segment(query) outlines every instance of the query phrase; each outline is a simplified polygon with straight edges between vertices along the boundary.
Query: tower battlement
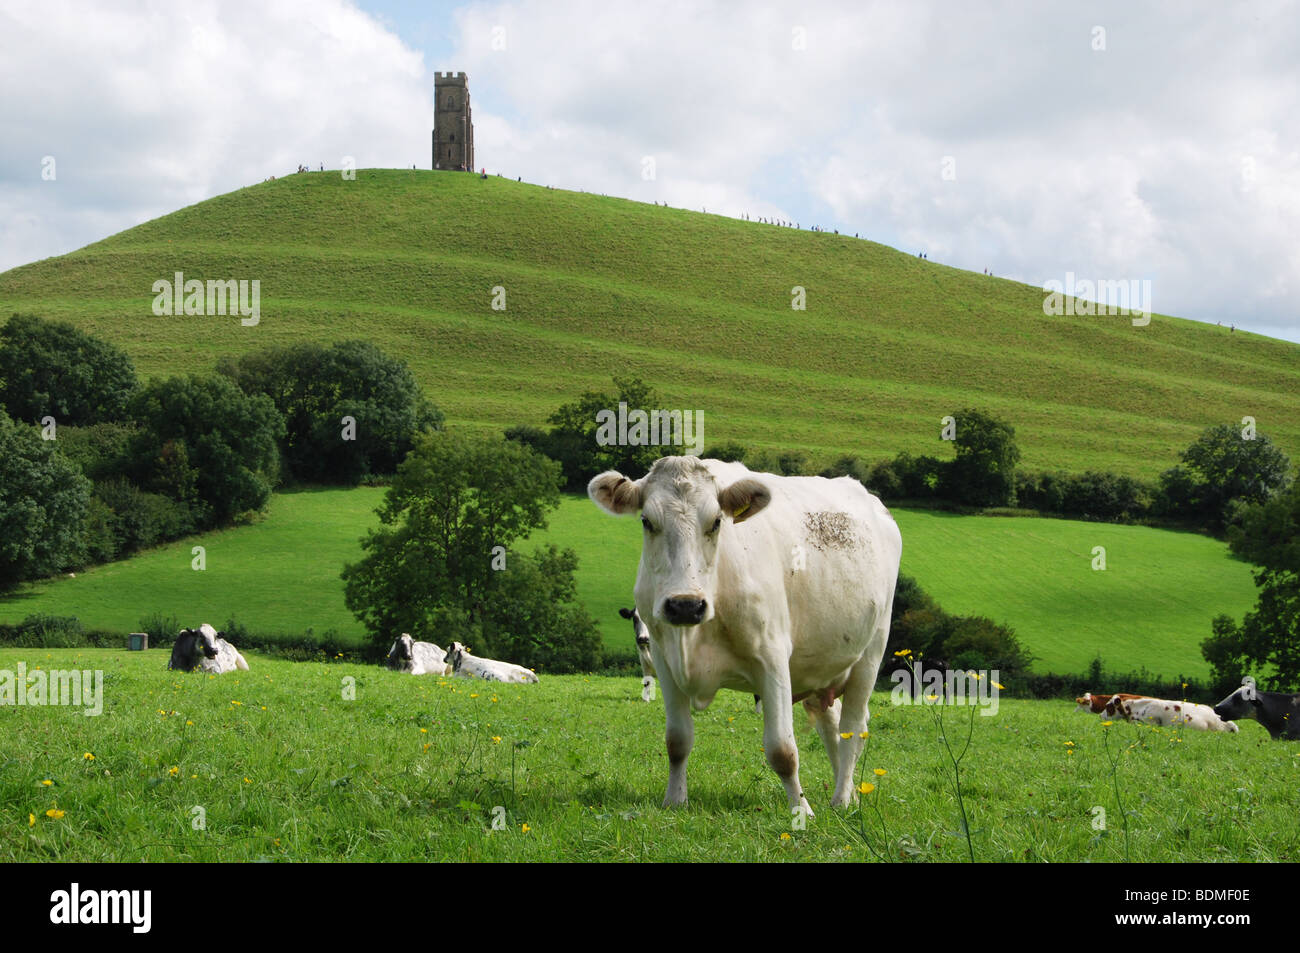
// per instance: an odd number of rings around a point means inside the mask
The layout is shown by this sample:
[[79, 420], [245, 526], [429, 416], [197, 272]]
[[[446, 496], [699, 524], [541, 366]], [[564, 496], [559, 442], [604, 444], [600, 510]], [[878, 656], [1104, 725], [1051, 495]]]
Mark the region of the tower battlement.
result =
[[463, 72], [454, 72], [435, 72], [434, 76], [435, 82], [435, 86], [467, 86], [467, 75]]

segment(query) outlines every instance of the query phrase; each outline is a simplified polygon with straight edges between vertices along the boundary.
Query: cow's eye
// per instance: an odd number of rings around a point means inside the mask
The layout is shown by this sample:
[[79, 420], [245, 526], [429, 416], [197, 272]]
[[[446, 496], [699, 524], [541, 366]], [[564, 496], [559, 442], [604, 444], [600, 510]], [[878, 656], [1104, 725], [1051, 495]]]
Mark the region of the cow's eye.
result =
[[643, 516], [641, 518], [641, 522], [645, 530], [652, 533], [655, 531], [653, 526], [649, 520]]
[[721, 516], [718, 516], [715, 520], [711, 528], [708, 532], [709, 535], [713, 535], [717, 533], [720, 527], [721, 523]]

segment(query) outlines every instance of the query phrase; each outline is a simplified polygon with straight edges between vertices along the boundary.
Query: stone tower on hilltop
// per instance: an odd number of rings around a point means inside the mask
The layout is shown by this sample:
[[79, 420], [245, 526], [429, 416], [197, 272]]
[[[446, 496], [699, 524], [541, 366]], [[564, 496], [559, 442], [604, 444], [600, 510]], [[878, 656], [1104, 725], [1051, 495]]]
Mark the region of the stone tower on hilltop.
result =
[[474, 167], [472, 119], [466, 73], [435, 73], [435, 126], [433, 132], [432, 168], [473, 171]]

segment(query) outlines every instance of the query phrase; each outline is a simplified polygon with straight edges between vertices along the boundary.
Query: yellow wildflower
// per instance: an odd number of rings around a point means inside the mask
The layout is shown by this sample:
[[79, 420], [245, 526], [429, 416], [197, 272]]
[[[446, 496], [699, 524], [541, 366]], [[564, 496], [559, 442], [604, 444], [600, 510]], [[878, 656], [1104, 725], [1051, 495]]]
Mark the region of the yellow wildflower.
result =
[[55, 808], [46, 811], [46, 816], [56, 820], [63, 818], [65, 815], [65, 811]]
[[862, 782], [858, 789], [861, 794], [870, 794], [875, 788], [874, 784], [867, 782]]

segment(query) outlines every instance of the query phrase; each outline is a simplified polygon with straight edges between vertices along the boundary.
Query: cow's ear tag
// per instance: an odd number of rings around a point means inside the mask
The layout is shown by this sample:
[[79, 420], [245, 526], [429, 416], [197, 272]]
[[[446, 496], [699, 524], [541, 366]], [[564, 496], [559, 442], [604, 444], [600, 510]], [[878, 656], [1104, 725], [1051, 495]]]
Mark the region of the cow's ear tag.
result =
[[748, 510], [751, 504], [747, 501], [746, 503], [734, 510], [732, 514], [733, 520], [737, 520], [741, 516]]

